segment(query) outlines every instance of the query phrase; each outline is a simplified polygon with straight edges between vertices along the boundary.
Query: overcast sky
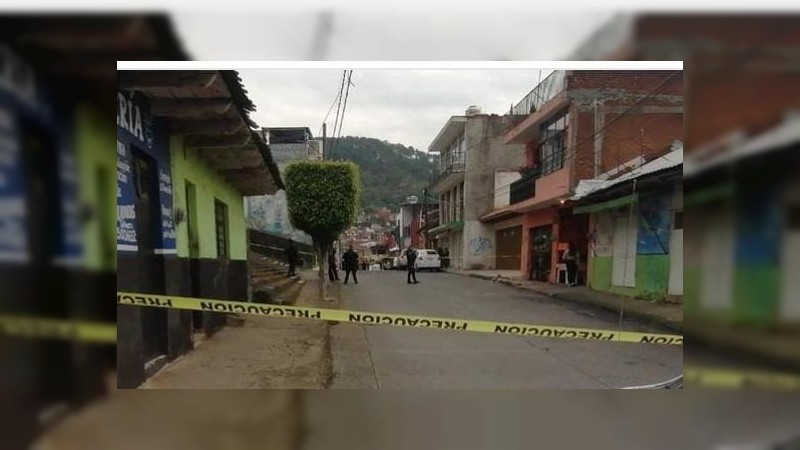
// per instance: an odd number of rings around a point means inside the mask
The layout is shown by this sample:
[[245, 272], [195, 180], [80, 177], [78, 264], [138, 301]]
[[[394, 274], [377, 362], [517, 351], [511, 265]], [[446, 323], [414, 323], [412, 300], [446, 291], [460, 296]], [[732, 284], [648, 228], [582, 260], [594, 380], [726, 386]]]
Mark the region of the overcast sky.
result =
[[[218, 11], [181, 12], [173, 17], [184, 46], [192, 57], [197, 60], [459, 60], [556, 60], [565, 58], [615, 14], [609, 11], [487, 9], [479, 11], [466, 9], [419, 11], [407, 8], [394, 11], [342, 10], [329, 13], [309, 11], [289, 11], [255, 12], [246, 14]], [[451, 115], [463, 114], [468, 105], [479, 105], [485, 112], [501, 114], [533, 88], [538, 80], [538, 71], [504, 71], [400, 72], [358, 70], [354, 74], [342, 134], [374, 137], [426, 150], [431, 140]], [[241, 72], [246, 86], [258, 108], [254, 117], [261, 126], [308, 126], [316, 136], [340, 85], [341, 71], [283, 71], [250, 70]], [[213, 21], [213, 32], [208, 30]]]
[[[366, 136], [404, 144], [424, 151], [451, 115], [463, 115], [468, 106], [477, 105], [487, 113], [503, 114], [538, 83], [540, 71], [503, 69], [489, 70], [389, 70], [364, 69], [354, 70], [341, 135]], [[315, 136], [319, 135], [323, 120], [340, 90], [342, 70], [260, 70], [240, 70], [246, 88], [258, 109], [252, 116], [263, 127], [308, 126]], [[328, 135], [332, 135], [336, 112], [335, 105], [328, 119]], [[541, 70], [541, 78], [545, 77], [551, 71]]]

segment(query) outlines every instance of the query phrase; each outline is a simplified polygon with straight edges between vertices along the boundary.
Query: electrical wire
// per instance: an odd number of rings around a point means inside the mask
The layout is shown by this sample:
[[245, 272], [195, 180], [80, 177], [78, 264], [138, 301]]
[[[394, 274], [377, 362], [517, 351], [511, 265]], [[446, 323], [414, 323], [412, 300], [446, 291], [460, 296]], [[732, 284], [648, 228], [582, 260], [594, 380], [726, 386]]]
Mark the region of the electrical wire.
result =
[[[353, 70], [350, 70], [347, 75], [346, 88], [344, 96], [344, 103], [341, 112], [341, 116], [339, 120], [338, 136], [336, 132], [336, 127], [334, 127], [334, 140], [332, 144], [331, 153], [335, 149], [339, 140], [341, 136], [341, 131], [348, 99], [350, 86], [352, 85], [351, 79]], [[338, 110], [337, 115], [338, 117]]]

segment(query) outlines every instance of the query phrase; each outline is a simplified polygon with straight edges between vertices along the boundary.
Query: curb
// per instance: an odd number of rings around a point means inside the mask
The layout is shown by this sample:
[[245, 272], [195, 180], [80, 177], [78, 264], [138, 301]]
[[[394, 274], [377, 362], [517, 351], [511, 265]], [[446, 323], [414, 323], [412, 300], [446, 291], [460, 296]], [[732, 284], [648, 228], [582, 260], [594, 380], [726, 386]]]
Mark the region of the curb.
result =
[[686, 336], [695, 342], [700, 343], [709, 347], [742, 354], [753, 360], [781, 367], [786, 370], [800, 371], [800, 353], [793, 349], [787, 351], [788, 346], [777, 346], [762, 334], [758, 332], [745, 329], [740, 329], [706, 321], [698, 318], [694, 325], [689, 326], [686, 331]]
[[[522, 284], [506, 278], [500, 278], [487, 275], [477, 274], [468, 274], [452, 272], [457, 274], [484, 280], [487, 280], [513, 287], [525, 291], [532, 292], [549, 297], [584, 305], [588, 305], [616, 313], [619, 313], [619, 308], [602, 302], [595, 302], [580, 300], [561, 293], [553, 293], [542, 290], [529, 287]], [[660, 315], [643, 313], [634, 309], [625, 311], [626, 315], [641, 321], [648, 322], [678, 333], [683, 333], [683, 324], [674, 322]]]

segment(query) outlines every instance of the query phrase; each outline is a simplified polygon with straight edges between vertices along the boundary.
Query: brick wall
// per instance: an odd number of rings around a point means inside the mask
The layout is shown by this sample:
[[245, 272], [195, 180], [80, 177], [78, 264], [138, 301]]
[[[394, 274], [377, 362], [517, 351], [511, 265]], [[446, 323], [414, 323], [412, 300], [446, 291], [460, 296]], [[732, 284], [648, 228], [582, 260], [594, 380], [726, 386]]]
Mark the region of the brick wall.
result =
[[669, 59], [685, 61], [687, 111], [685, 135], [686, 150], [690, 152], [697, 147], [716, 140], [729, 133], [740, 129], [752, 133], [768, 128], [781, 121], [786, 110], [800, 106], [800, 85], [797, 81], [800, 71], [797, 49], [800, 44], [800, 29], [797, 25], [799, 15], [703, 15], [657, 14], [638, 17], [635, 29], [636, 53], [639, 58], [647, 60]]
[[[614, 71], [571, 71], [567, 73], [567, 87], [568, 91], [589, 90], [600, 90], [611, 94], [617, 91], [624, 91], [625, 95], [649, 94], [667, 80], [676, 71], [622, 71], [618, 70]], [[659, 95], [676, 96], [683, 96], [683, 87], [682, 76], [673, 77], [663, 88], [658, 90]]]
[[[683, 76], [674, 76], [675, 71], [604, 71], [588, 72], [576, 71], [568, 74], [568, 86], [571, 103], [571, 128], [567, 154], [571, 173], [570, 183], [573, 188], [579, 180], [592, 178], [615, 168], [641, 155], [648, 161], [667, 152], [674, 141], [683, 139]], [[598, 149], [601, 154], [598, 165], [595, 160], [595, 153]]]

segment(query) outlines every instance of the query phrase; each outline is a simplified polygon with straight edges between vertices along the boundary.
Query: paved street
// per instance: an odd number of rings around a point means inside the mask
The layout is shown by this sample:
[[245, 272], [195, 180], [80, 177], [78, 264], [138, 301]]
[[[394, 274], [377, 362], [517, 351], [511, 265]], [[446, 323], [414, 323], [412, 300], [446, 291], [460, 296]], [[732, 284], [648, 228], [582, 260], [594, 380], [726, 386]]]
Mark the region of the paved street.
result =
[[763, 450], [780, 448], [769, 446], [742, 446], [746, 444], [771, 442], [797, 436], [800, 419], [799, 397], [773, 392], [694, 392], [690, 395], [662, 391], [630, 395], [620, 391], [476, 391], [438, 391], [369, 392], [319, 391], [305, 393], [308, 429], [313, 430], [305, 450], [357, 450], [378, 449], [389, 450], [415, 448], [423, 441], [426, 447], [442, 449], [532, 448], [549, 450], [576, 449], [609, 450]]
[[[340, 324], [331, 328], [334, 379], [331, 388], [610, 388], [663, 381], [682, 372], [682, 347], [492, 335], [451, 331]], [[448, 273], [421, 273], [419, 285], [407, 285], [403, 271], [359, 272], [361, 283], [343, 286], [341, 309], [394, 313], [608, 329], [618, 329], [618, 315], [589, 309], [491, 282]], [[635, 321], [625, 319], [623, 326], [625, 330], [665, 332]]]

